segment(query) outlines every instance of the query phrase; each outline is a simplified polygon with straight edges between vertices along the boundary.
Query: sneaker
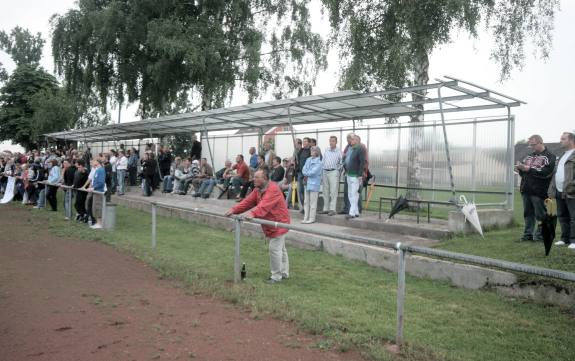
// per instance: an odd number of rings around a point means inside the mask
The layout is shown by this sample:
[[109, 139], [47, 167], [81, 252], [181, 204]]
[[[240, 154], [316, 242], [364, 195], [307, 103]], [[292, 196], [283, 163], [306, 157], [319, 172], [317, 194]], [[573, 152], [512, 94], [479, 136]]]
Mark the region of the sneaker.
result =
[[300, 222], [303, 224], [307, 224], [314, 223], [312, 221], [308, 220], [304, 220]]
[[70, 220], [70, 218], [69, 217], [65, 217], [65, 220]]
[[533, 241], [533, 237], [532, 236], [528, 236], [524, 235], [520, 238], [520, 241]]
[[565, 245], [567, 244], [563, 241], [561, 240], [556, 242], [555, 241], [554, 245], [559, 246]]
[[282, 280], [287, 280], [289, 279], [289, 275], [284, 273], [282, 273]]
[[271, 278], [269, 278], [264, 282], [268, 284], [274, 284], [279, 283], [282, 281], [280, 280], [274, 280], [274, 279], [270, 277]]
[[318, 214], [327, 214], [330, 212], [328, 211], [319, 211]]
[[209, 194], [205, 194], [203, 195], [202, 196], [203, 199], [207, 199], [211, 196]]
[[571, 243], [570, 245], [569, 243], [568, 249], [575, 249], [575, 243]]
[[328, 216], [332, 216], [336, 215], [336, 212], [334, 211], [329, 211], [328, 214]]
[[90, 228], [93, 229], [101, 229], [103, 228], [101, 224], [93, 224], [95, 225], [91, 225]]

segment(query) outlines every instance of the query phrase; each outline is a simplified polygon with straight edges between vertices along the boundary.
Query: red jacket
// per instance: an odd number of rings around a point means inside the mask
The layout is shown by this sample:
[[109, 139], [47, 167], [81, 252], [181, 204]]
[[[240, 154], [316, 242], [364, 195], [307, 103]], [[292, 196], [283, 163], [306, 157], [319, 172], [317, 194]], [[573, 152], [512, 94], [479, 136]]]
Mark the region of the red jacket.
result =
[[232, 169], [237, 170], [237, 176], [245, 180], [246, 182], [249, 181], [250, 175], [249, 169], [247, 165], [244, 161], [243, 161], [236, 163], [232, 168]]
[[[268, 181], [267, 188], [262, 191], [256, 188], [241, 202], [231, 209], [232, 213], [237, 214], [243, 213], [251, 209], [251, 217], [258, 218], [269, 221], [290, 224], [290, 216], [287, 208], [285, 199], [283, 194], [276, 183]], [[273, 226], [262, 225], [262, 229], [266, 237], [271, 238], [276, 238], [288, 232], [286, 228], [277, 228]]]

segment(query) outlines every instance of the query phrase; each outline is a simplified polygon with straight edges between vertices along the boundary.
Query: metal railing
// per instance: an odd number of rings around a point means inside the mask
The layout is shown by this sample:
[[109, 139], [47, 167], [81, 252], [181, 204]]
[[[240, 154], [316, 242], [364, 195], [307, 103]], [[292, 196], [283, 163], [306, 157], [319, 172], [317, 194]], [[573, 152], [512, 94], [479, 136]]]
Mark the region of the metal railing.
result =
[[[407, 261], [406, 257], [407, 253], [417, 254], [446, 259], [495, 268], [507, 271], [518, 272], [566, 281], [575, 282], [575, 273], [539, 267], [501, 260], [419, 246], [407, 245], [397, 242], [389, 241], [368, 237], [344, 234], [277, 222], [254, 218], [250, 218], [248, 223], [271, 226], [321, 236], [354, 242], [360, 244], [380, 247], [395, 250], [398, 254], [398, 276], [397, 297], [396, 344], [402, 346], [404, 339], [403, 335], [404, 325], [404, 307], [406, 279], [405, 275]], [[247, 220], [241, 215], [227, 217], [223, 214], [195, 208], [186, 208], [152, 201], [151, 206], [152, 223], [151, 238], [152, 249], [157, 247], [157, 207], [193, 213], [206, 216], [232, 219], [234, 223], [234, 282], [238, 283], [241, 279], [241, 255], [240, 251], [241, 237], [241, 224]]]
[[[87, 189], [83, 188], [75, 188], [72, 186], [67, 186], [63, 184], [57, 183], [51, 183], [47, 181], [38, 181], [34, 183], [42, 184], [46, 186], [51, 186], [60, 188], [64, 190], [64, 194], [65, 198], [64, 207], [65, 218], [70, 221], [72, 217], [72, 191], [79, 191], [98, 195], [102, 196], [102, 215], [101, 213], [102, 224], [105, 225], [107, 201], [106, 198], [106, 193]], [[46, 187], [42, 193], [42, 202], [45, 206], [42, 208], [47, 208], [46, 205], [47, 190]], [[0, 178], [5, 177], [3, 178], [13, 177], [4, 174], [0, 174]]]

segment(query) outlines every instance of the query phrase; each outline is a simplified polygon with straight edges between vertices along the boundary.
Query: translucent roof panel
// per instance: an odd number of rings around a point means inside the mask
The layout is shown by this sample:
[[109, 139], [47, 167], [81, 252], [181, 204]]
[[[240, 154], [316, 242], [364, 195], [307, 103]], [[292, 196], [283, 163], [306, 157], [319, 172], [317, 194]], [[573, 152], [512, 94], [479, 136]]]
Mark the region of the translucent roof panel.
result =
[[[149, 138], [157, 136], [205, 131], [215, 131], [248, 128], [268, 127], [276, 125], [321, 123], [338, 121], [394, 117], [421, 113], [425, 114], [438, 112], [440, 99], [446, 112], [500, 108], [519, 106], [523, 102], [502, 94], [462, 80], [447, 77], [448, 79], [425, 85], [369, 93], [351, 90], [332, 93], [277, 100], [210, 110], [165, 116], [126, 123], [51, 133], [45, 135], [51, 138], [78, 141], [100, 141]], [[440, 88], [450, 90], [442, 99], [437, 96], [423, 96], [416, 101], [410, 96], [416, 92], [427, 94], [436, 93], [429, 90]], [[475, 104], [467, 106], [452, 106], [453, 101], [474, 100]], [[389, 95], [402, 100], [394, 102], [386, 99]]]

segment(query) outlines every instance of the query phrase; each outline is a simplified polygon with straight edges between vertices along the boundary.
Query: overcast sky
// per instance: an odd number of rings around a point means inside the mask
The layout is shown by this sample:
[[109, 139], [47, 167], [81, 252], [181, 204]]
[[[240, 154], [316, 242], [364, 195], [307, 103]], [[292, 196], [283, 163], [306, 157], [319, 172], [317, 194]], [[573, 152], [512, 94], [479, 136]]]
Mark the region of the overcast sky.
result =
[[[571, 106], [575, 105], [575, 92], [572, 87], [575, 82], [575, 18], [575, 1], [562, 0], [562, 11], [556, 17], [553, 47], [547, 62], [535, 58], [529, 53], [523, 70], [514, 70], [510, 79], [503, 83], [499, 82], [499, 69], [489, 58], [491, 47], [491, 40], [485, 34], [478, 40], [470, 39], [464, 32], [454, 42], [439, 49], [432, 54], [430, 67], [430, 79], [448, 75], [467, 80], [523, 100], [529, 104], [512, 110], [516, 117], [516, 140], [523, 139], [534, 133], [541, 134], [548, 142], [557, 141], [562, 131], [575, 129]], [[0, 0], [0, 29], [9, 30], [16, 26], [21, 26], [35, 32], [41, 32], [47, 40], [42, 64], [49, 72], [54, 69], [50, 50], [49, 31], [49, 17], [55, 13], [62, 13], [74, 5], [74, 0], [19, 0]], [[319, 77], [314, 93], [319, 94], [336, 90], [337, 72], [339, 67], [337, 54], [330, 52], [330, 68]], [[315, 18], [313, 24], [326, 24], [321, 28], [317, 28], [323, 33], [328, 32], [327, 19], [321, 17], [320, 12], [316, 9], [313, 13]], [[9, 71], [13, 70], [14, 65], [6, 54], [0, 52], [0, 60]], [[133, 109], [123, 113], [122, 122], [132, 117]]]

